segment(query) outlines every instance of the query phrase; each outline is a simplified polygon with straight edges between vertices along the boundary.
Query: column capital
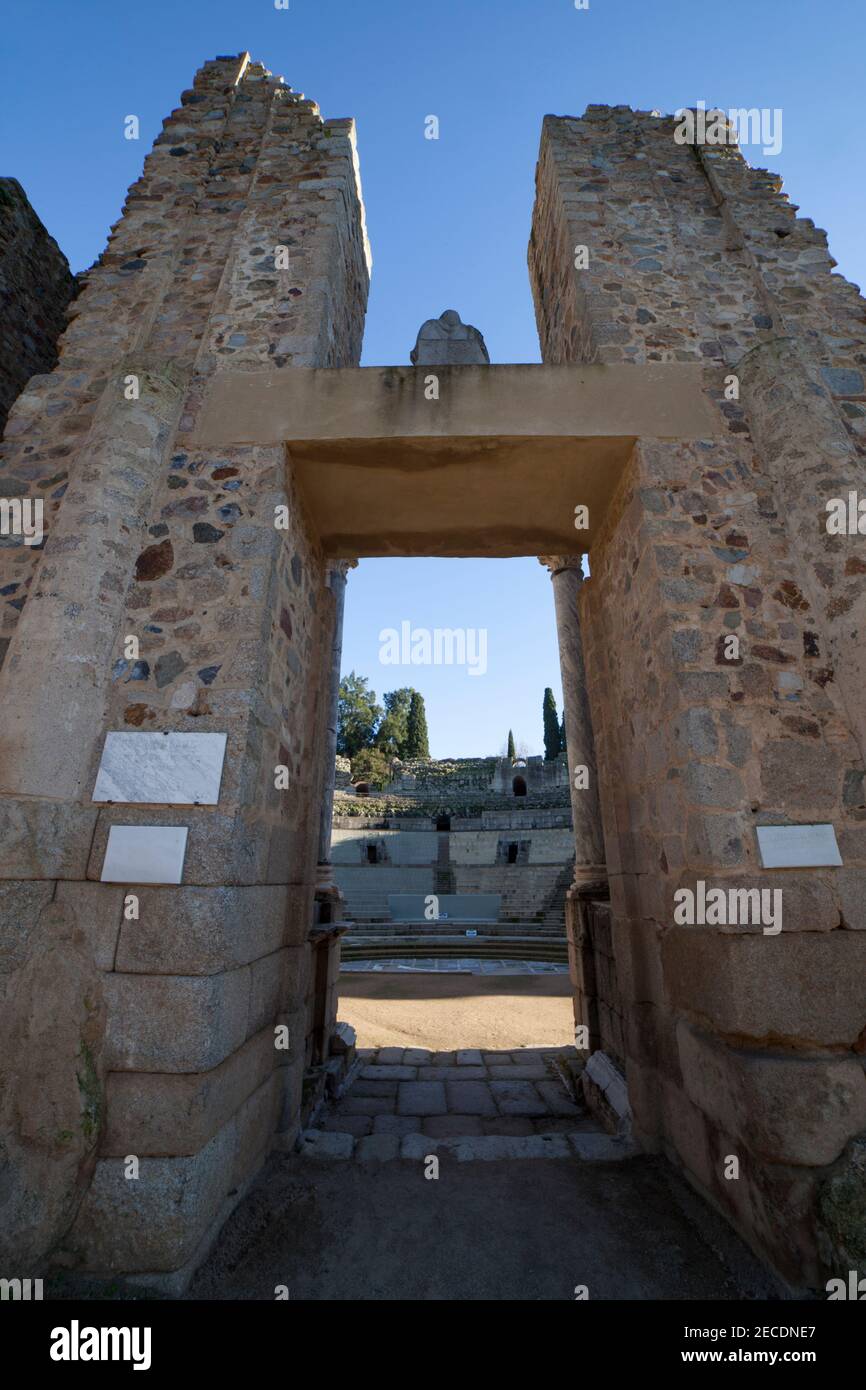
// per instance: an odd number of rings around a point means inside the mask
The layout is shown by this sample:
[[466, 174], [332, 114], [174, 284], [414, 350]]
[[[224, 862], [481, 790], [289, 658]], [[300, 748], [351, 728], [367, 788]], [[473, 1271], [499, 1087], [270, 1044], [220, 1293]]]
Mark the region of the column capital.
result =
[[548, 569], [552, 578], [557, 574], [563, 571], [576, 572], [582, 580], [584, 577], [582, 555], [563, 555], [561, 556], [538, 556], [539, 563]]
[[331, 575], [336, 575], [343, 579], [347, 578], [349, 570], [358, 566], [359, 561], [355, 559], [342, 559], [338, 560], [332, 560], [325, 563], [329, 581]]

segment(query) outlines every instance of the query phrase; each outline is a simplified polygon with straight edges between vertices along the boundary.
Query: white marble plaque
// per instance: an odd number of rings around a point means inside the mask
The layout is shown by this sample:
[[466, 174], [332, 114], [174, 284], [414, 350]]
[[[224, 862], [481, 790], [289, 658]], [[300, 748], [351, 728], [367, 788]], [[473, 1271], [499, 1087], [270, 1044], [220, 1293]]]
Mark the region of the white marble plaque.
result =
[[130, 884], [178, 884], [182, 882], [183, 868], [188, 831], [188, 827], [142, 826], [115, 825], [110, 827], [106, 852], [100, 881]]
[[111, 732], [107, 734], [92, 798], [94, 802], [189, 805], [217, 805], [227, 737], [224, 733], [148, 732]]
[[763, 868], [775, 868], [841, 866], [842, 862], [833, 824], [813, 824], [809, 825], [757, 826], [758, 843]]

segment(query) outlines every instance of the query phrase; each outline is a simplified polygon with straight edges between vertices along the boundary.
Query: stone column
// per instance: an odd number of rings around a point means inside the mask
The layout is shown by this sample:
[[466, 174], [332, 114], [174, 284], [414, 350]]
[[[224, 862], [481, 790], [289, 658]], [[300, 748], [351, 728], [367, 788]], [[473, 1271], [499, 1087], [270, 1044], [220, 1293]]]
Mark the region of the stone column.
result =
[[339, 692], [342, 649], [345, 596], [348, 570], [357, 566], [357, 561], [341, 559], [328, 567], [328, 585], [334, 596], [334, 616], [328, 696], [329, 704], [324, 753], [324, 769], [317, 863], [317, 893], [333, 896], [337, 893], [332, 876], [331, 845]]
[[[539, 561], [550, 570], [554, 594], [563, 694], [570, 786], [576, 854], [574, 884], [579, 887], [606, 883], [605, 857], [598, 792], [598, 780], [590, 711], [587, 693], [579, 613], [579, 593], [583, 578], [581, 556], [544, 556]], [[582, 768], [587, 771], [578, 778]]]

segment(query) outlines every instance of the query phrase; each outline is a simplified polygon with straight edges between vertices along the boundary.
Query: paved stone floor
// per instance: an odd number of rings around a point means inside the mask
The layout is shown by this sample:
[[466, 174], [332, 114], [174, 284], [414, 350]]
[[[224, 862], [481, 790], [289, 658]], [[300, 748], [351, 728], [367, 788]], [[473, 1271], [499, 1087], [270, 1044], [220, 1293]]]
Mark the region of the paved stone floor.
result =
[[404, 959], [394, 958], [350, 961], [341, 963], [341, 972], [386, 973], [396, 972], [449, 973], [492, 975], [568, 975], [568, 965], [554, 962], [505, 959], [480, 959], [422, 958]]
[[[469, 1141], [496, 1138], [510, 1141], [507, 1145], [464, 1143], [458, 1154], [470, 1157], [532, 1156], [549, 1150], [552, 1157], [569, 1155], [568, 1135], [595, 1135], [609, 1158], [625, 1150], [602, 1134], [575, 1095], [577, 1054], [574, 1048], [531, 1047], [489, 1052], [477, 1048], [435, 1053], [423, 1048], [386, 1047], [360, 1050], [355, 1068], [343, 1093], [322, 1112], [302, 1139], [302, 1152], [311, 1156], [381, 1160], [411, 1156], [431, 1144], [412, 1140]], [[511, 1142], [535, 1139], [544, 1135], [546, 1144]]]

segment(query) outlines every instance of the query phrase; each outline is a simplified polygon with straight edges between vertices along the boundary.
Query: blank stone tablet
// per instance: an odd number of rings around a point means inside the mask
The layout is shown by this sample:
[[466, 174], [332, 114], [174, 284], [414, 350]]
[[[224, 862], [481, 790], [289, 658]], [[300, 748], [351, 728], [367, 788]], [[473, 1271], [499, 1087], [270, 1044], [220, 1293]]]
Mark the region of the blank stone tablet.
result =
[[218, 805], [221, 776], [227, 739], [225, 733], [147, 732], [109, 732], [106, 738], [92, 799], [97, 802], [135, 803], [139, 804]]
[[809, 825], [757, 826], [757, 835], [762, 864], [766, 868], [779, 868], [841, 866], [842, 862], [833, 824], [813, 824]]
[[182, 827], [114, 825], [110, 827], [107, 847], [100, 881], [130, 884], [181, 884], [188, 828]]

